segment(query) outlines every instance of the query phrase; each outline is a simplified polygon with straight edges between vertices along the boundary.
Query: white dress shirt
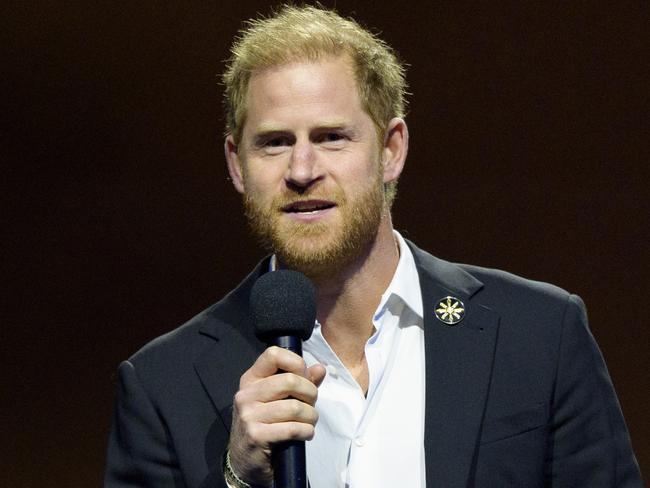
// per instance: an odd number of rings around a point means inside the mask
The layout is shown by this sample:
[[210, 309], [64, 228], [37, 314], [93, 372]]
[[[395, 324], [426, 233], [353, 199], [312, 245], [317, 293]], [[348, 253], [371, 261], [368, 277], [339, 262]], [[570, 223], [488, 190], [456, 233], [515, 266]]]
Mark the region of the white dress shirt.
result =
[[317, 323], [310, 339], [303, 344], [304, 357], [308, 365], [319, 363], [326, 367], [328, 373], [320, 387], [316, 406], [319, 416], [314, 439], [306, 443], [307, 473], [311, 488], [393, 488], [398, 487], [425, 488], [424, 431], [424, 400], [425, 396], [423, 310], [418, 274], [412, 254], [402, 237], [395, 232], [400, 251], [398, 266], [392, 280], [383, 295], [372, 319], [375, 331], [366, 343], [365, 353], [369, 371], [369, 387], [366, 397], [359, 385], [329, 346], [322, 334], [321, 326]]

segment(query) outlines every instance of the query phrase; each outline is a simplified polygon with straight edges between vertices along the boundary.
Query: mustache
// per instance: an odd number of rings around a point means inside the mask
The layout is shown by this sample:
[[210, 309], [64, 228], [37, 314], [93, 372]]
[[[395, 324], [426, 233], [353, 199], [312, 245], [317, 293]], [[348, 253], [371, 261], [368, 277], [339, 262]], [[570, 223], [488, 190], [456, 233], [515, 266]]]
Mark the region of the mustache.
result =
[[276, 208], [281, 209], [300, 202], [312, 201], [316, 200], [329, 202], [338, 206], [344, 204], [347, 200], [342, 192], [338, 191], [328, 192], [324, 192], [320, 190], [316, 190], [311, 192], [307, 191], [305, 193], [299, 194], [289, 192], [285, 192], [273, 198], [272, 203], [272, 208]]

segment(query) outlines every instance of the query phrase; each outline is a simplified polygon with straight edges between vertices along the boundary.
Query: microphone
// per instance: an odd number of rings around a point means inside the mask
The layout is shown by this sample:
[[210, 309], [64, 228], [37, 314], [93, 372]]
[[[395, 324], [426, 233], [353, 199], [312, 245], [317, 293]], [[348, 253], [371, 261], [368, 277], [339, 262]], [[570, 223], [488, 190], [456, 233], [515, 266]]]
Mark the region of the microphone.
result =
[[[304, 274], [290, 270], [278, 270], [262, 275], [253, 286], [250, 297], [250, 303], [255, 323], [255, 335], [266, 344], [282, 347], [302, 356], [302, 341], [310, 338], [316, 318], [316, 291], [314, 285]], [[287, 441], [274, 446], [272, 453], [275, 486], [279, 488], [307, 488], [307, 483], [304, 441]]]

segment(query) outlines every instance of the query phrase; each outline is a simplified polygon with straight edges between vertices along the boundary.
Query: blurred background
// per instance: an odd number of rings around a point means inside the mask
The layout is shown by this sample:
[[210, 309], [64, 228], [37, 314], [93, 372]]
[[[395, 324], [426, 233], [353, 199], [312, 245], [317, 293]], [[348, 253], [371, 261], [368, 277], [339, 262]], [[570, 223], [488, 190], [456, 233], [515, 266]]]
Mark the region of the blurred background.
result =
[[[2, 244], [0, 252], [4, 288], [0, 320], [2, 374], [0, 485], [8, 487], [77, 487], [100, 486], [113, 401], [117, 365], [151, 339], [175, 327], [225, 295], [264, 254], [247, 232], [238, 196], [227, 180], [222, 148], [221, 74], [231, 41], [244, 20], [269, 10], [268, 2], [245, 0], [235, 2], [75, 1], [64, 2], [4, 2], [0, 9], [0, 159], [2, 163]], [[649, 269], [650, 53], [650, 4], [646, 1], [595, 2], [383, 2], [379, 1], [322, 2], [360, 20], [394, 46], [409, 66], [411, 151], [394, 210], [395, 228], [427, 250], [444, 259], [501, 268], [534, 279], [552, 282], [582, 296], [589, 308], [591, 328], [605, 355], [643, 472], [650, 473], [650, 395], [647, 304]]]

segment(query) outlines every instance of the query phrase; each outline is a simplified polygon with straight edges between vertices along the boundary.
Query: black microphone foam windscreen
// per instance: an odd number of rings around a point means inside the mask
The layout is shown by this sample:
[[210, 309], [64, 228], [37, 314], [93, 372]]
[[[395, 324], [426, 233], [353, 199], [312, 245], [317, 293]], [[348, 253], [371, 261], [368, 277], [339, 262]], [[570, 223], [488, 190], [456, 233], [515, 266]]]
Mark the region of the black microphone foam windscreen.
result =
[[250, 297], [250, 303], [255, 323], [255, 334], [262, 341], [268, 343], [270, 338], [285, 336], [296, 336], [303, 340], [307, 340], [311, 336], [316, 318], [316, 291], [314, 285], [304, 274], [290, 270], [277, 270], [263, 275], [258, 279], [252, 289]]

